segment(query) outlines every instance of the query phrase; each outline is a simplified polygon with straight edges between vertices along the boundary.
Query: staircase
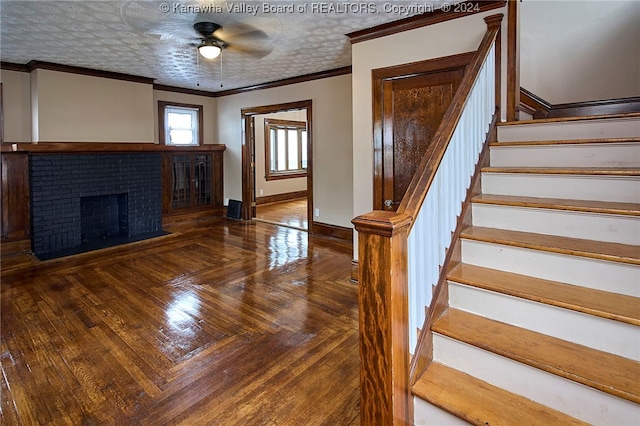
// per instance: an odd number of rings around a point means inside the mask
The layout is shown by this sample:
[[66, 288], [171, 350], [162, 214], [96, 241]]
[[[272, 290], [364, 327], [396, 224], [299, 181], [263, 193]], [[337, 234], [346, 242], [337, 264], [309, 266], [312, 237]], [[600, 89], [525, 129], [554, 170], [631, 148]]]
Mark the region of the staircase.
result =
[[498, 142], [490, 144], [490, 167], [482, 168], [482, 193], [472, 200], [473, 225], [461, 232], [461, 262], [448, 272], [449, 307], [433, 325], [433, 362], [413, 388], [415, 425], [475, 424], [480, 425], [541, 425], [570, 424], [640, 425], [640, 118], [639, 114], [605, 118], [550, 120], [510, 123], [498, 127]]

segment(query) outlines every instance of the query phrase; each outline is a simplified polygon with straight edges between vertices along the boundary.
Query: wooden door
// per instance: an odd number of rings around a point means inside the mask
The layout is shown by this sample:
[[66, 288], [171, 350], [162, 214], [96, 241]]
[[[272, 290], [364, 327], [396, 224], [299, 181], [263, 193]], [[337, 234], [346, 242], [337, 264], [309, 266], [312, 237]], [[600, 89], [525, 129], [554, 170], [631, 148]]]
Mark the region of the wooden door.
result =
[[378, 70], [373, 73], [374, 94], [374, 210], [396, 210], [400, 203], [418, 166], [444, 115], [447, 110], [464, 74], [464, 69], [471, 59], [471, 53]]

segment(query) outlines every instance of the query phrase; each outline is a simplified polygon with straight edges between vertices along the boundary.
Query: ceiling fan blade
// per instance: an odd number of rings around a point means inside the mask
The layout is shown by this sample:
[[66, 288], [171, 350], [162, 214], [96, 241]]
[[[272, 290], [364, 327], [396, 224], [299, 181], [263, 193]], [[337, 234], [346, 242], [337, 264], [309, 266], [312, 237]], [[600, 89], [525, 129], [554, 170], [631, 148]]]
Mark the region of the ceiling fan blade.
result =
[[215, 35], [220, 38], [227, 40], [242, 40], [246, 41], [253, 40], [264, 40], [270, 37], [263, 31], [251, 25], [243, 23], [234, 23], [223, 27], [218, 30]]
[[234, 44], [230, 44], [226, 50], [243, 54], [246, 54], [258, 59], [262, 58], [270, 54], [274, 49], [270, 47], [254, 47], [242, 46]]

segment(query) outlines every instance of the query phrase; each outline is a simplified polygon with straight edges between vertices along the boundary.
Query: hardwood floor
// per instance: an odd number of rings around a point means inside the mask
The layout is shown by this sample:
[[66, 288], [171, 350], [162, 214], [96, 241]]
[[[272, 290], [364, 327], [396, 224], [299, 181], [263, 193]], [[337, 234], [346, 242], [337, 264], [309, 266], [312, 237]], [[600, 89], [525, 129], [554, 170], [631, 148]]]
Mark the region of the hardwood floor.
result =
[[296, 229], [308, 230], [307, 202], [306, 198], [301, 199], [256, 206], [256, 220], [275, 224], [279, 224]]
[[2, 258], [1, 307], [2, 425], [91, 425], [106, 424], [129, 425], [359, 425], [359, 371], [357, 287], [350, 282], [351, 246], [324, 239], [314, 239], [302, 231], [260, 223], [219, 218], [195, 225], [166, 227], [173, 234], [157, 239], [41, 263], [25, 254]]

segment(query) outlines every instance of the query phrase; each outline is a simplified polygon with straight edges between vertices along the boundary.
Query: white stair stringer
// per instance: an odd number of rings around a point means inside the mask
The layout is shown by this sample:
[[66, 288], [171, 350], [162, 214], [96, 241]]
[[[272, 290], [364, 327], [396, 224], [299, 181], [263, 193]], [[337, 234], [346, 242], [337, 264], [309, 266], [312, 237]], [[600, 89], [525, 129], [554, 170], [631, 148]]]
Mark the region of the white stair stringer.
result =
[[504, 173], [482, 172], [482, 194], [511, 195], [534, 197], [587, 200], [630, 203], [640, 203], [640, 178], [635, 176], [578, 175], [564, 174]]
[[464, 263], [555, 281], [621, 294], [640, 297], [640, 266], [631, 264], [544, 251], [473, 240], [462, 239], [462, 257]]
[[640, 167], [640, 142], [626, 142], [624, 143], [596, 143], [541, 145], [513, 144], [501, 146], [497, 144], [491, 145], [490, 156], [490, 162], [493, 167], [597, 167], [601, 168], [610, 167]]
[[612, 242], [626, 244], [636, 244], [640, 239], [640, 218], [629, 215], [606, 214], [552, 209], [473, 203], [472, 208], [473, 225], [475, 226], [561, 236], [583, 239]]
[[464, 311], [497, 321], [513, 325], [602, 351], [604, 351], [633, 360], [640, 361], [640, 336], [638, 327], [630, 324], [541, 303], [449, 281], [449, 306]]
[[[433, 332], [433, 347], [434, 361], [466, 373], [486, 382], [527, 398], [574, 417], [596, 425], [621, 425], [640, 424], [640, 411], [637, 404], [581, 384], [479, 348]], [[635, 423], [630, 423], [630, 419], [634, 419]]]

